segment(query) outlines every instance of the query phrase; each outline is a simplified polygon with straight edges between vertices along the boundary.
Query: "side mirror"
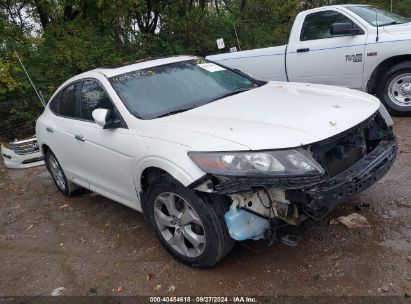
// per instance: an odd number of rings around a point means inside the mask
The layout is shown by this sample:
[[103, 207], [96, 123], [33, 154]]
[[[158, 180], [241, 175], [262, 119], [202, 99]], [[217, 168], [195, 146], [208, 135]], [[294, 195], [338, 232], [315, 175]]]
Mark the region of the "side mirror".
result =
[[110, 110], [106, 109], [102, 109], [101, 108], [93, 110], [92, 115], [93, 118], [98, 125], [104, 128], [105, 127], [110, 116]]
[[330, 30], [330, 34], [333, 36], [352, 35], [358, 35], [363, 33], [363, 31], [361, 29], [354, 27], [354, 24], [349, 22], [344, 22], [346, 23], [333, 23], [331, 26]]

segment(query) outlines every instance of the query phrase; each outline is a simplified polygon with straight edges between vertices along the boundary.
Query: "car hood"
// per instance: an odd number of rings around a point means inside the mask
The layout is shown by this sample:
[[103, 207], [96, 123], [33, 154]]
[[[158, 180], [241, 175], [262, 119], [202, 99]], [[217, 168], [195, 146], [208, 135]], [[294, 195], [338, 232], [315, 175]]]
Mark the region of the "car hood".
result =
[[[347, 89], [321, 85], [284, 83], [280, 82], [270, 82], [265, 85], [255, 89], [219, 100], [203, 106], [178, 114], [155, 120], [168, 130], [174, 129], [175, 137], [174, 141], [178, 142], [179, 130], [193, 133], [193, 140], [190, 146], [196, 150], [195, 141], [201, 141], [201, 135], [211, 136], [237, 143], [244, 149], [258, 150], [267, 149], [279, 149], [300, 146], [323, 140], [346, 130], [365, 120], [378, 110], [380, 103], [378, 99], [367, 94]], [[220, 146], [212, 146], [209, 150], [222, 151]]]
[[411, 22], [408, 23], [395, 25], [393, 25], [384, 27], [384, 30], [388, 33], [393, 35], [406, 34], [411, 34]]

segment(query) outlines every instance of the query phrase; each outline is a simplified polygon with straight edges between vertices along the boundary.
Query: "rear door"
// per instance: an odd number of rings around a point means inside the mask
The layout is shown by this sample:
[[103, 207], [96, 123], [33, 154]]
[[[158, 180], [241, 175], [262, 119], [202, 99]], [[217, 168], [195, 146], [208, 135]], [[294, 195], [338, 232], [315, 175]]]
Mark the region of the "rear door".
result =
[[[81, 176], [87, 176], [91, 190], [97, 192], [129, 206], [134, 207], [137, 199], [137, 195], [132, 175], [133, 159], [132, 155], [128, 155], [129, 145], [130, 141], [135, 139], [130, 134], [128, 129], [120, 114], [101, 83], [96, 79], [89, 78], [83, 81], [80, 97], [81, 103], [80, 109], [81, 115], [81, 119], [78, 123], [79, 130], [78, 137], [82, 139], [79, 141], [81, 158], [83, 165], [81, 171]], [[96, 124], [92, 116], [92, 111], [98, 108], [109, 109], [111, 113], [111, 118], [121, 121], [123, 123], [118, 127], [105, 129]]]
[[84, 187], [88, 188], [88, 183], [82, 172], [83, 171], [82, 164], [80, 157], [80, 144], [76, 137], [79, 131], [79, 127], [77, 122], [80, 118], [80, 102], [79, 102], [81, 83], [79, 82], [74, 82], [63, 88], [50, 105], [50, 109], [54, 114], [52, 124], [45, 130], [50, 134], [48, 139], [53, 152], [56, 156], [65, 173], [67, 178]]
[[[316, 83], [343, 86], [356, 89], [361, 89], [364, 60], [364, 54], [366, 38], [366, 28], [350, 16], [345, 12], [332, 9], [327, 9], [312, 13], [305, 16], [304, 20], [292, 38], [288, 46], [287, 59], [288, 76], [290, 81]], [[352, 23], [353, 28], [357, 28], [361, 29], [362, 33], [358, 35], [332, 36], [330, 31], [332, 23]]]

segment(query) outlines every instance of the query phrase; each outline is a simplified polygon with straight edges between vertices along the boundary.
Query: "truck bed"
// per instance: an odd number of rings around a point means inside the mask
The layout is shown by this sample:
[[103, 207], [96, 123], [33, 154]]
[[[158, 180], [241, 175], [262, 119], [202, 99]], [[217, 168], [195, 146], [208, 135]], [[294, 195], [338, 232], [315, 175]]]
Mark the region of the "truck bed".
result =
[[288, 81], [287, 80], [285, 65], [285, 59], [286, 45], [283, 46], [271, 47], [238, 52], [219, 54], [205, 57], [208, 59], [238, 70], [245, 71], [252, 76], [258, 79], [263, 80]]

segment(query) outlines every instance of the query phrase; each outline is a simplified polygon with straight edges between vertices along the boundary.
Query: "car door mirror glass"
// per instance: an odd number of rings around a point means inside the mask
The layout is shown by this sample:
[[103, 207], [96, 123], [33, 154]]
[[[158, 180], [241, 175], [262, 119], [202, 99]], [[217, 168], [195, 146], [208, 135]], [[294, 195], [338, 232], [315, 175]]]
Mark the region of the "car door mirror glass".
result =
[[104, 127], [105, 127], [110, 116], [110, 110], [106, 109], [102, 109], [98, 108], [93, 111], [92, 114], [94, 120], [99, 126]]

